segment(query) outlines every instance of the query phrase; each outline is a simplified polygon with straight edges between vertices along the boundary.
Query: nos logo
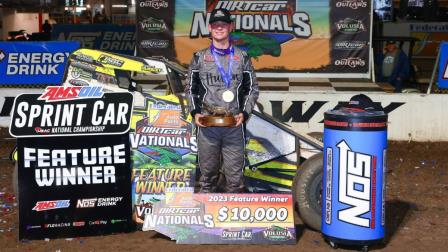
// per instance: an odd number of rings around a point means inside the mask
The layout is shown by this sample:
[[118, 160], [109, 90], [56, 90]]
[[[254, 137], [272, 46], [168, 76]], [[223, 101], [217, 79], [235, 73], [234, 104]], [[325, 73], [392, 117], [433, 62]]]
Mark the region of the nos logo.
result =
[[[345, 141], [341, 141], [337, 146], [339, 149], [339, 202], [352, 206], [351, 207], [338, 211], [338, 220], [355, 225], [375, 229], [375, 213], [374, 204], [370, 204], [375, 201], [376, 167], [376, 157], [361, 153], [353, 152]], [[371, 219], [361, 216], [371, 211]]]

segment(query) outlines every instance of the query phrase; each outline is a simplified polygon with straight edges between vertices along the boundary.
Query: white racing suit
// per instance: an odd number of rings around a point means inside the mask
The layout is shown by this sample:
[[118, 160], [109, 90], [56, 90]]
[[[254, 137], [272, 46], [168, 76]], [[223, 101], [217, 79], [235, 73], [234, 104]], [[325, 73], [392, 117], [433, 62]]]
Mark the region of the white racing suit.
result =
[[[194, 54], [193, 58], [190, 65], [186, 85], [186, 93], [189, 97], [191, 114], [194, 119], [195, 113], [210, 114], [204, 107], [205, 104], [210, 107], [222, 107], [229, 111], [234, 115], [241, 113], [244, 115], [244, 121], [246, 121], [251, 113], [259, 94], [258, 86], [250, 59], [246, 53], [238, 48], [234, 48], [234, 53], [232, 65], [232, 79], [229, 87], [227, 89], [210, 48], [206, 48]], [[243, 169], [245, 165], [244, 151], [245, 147], [244, 125], [237, 127], [197, 127], [198, 155], [198, 163], [201, 173], [200, 182], [201, 192], [212, 192], [216, 191], [218, 175], [221, 163], [221, 155], [222, 157], [222, 169], [226, 178], [226, 192], [232, 193], [237, 192], [242, 192], [244, 187], [243, 180]], [[227, 74], [230, 54], [228, 55], [216, 55], [221, 65]], [[231, 90], [234, 95], [234, 99], [230, 102], [225, 102], [221, 95], [227, 90]]]

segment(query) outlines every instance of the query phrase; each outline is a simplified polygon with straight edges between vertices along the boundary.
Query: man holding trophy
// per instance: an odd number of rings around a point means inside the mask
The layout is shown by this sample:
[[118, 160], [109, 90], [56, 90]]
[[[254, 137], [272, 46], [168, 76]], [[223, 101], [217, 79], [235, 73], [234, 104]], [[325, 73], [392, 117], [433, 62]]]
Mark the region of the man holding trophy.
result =
[[243, 51], [231, 45], [229, 38], [233, 25], [230, 13], [225, 9], [214, 9], [211, 14], [208, 27], [212, 40], [211, 46], [194, 53], [189, 69], [186, 86], [186, 92], [189, 96], [191, 113], [197, 127], [198, 155], [198, 164], [201, 171], [200, 186], [200, 193], [215, 192], [217, 188], [218, 173], [221, 167], [226, 179], [225, 191], [229, 193], [238, 193], [244, 190], [243, 177], [243, 171], [245, 160], [244, 154], [245, 146], [245, 123], [248, 119], [256, 102], [259, 92], [251, 61], [248, 55]]

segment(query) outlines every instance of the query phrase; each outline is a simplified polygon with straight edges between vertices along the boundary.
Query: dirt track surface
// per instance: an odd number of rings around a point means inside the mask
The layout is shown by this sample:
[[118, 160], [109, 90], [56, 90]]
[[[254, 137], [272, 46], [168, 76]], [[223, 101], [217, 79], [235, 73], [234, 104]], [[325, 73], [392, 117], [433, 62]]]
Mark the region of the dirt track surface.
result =
[[[393, 142], [389, 144], [387, 166], [388, 164], [387, 181], [387, 209], [386, 213], [387, 227], [386, 244], [373, 247], [370, 251], [448, 251], [448, 201], [444, 198], [448, 193], [448, 143], [401, 143]], [[95, 237], [88, 237], [74, 238], [70, 240], [60, 239], [45, 241], [18, 241], [18, 208], [14, 203], [11, 181], [13, 166], [12, 162], [0, 159], [0, 251], [137, 251], [214, 251], [243, 251], [252, 252], [275, 251], [334, 251], [323, 239], [320, 233], [305, 228], [300, 219], [296, 218], [298, 238], [298, 244], [291, 246], [266, 246], [248, 245], [244, 246], [224, 245], [176, 245], [175, 242], [153, 232], [138, 232]], [[0, 156], [5, 157], [12, 145], [0, 141]], [[352, 249], [346, 250], [341, 248], [335, 251], [356, 251]]]

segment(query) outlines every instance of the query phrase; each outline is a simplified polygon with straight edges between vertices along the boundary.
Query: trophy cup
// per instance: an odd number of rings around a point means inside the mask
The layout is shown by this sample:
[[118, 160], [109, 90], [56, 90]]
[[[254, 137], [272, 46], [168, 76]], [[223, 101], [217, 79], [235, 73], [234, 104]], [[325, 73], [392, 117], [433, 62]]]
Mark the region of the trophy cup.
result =
[[203, 109], [204, 109], [210, 114], [200, 119], [202, 124], [208, 127], [213, 126], [227, 127], [231, 127], [235, 125], [236, 123], [234, 117], [231, 112], [226, 109], [222, 107], [216, 107], [210, 106], [204, 103], [203, 105]]

